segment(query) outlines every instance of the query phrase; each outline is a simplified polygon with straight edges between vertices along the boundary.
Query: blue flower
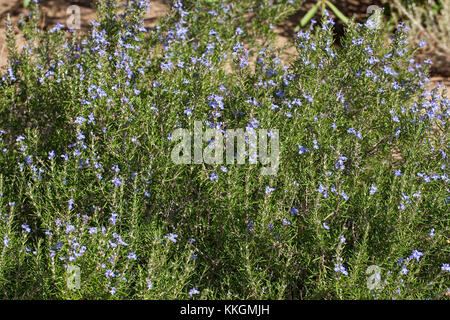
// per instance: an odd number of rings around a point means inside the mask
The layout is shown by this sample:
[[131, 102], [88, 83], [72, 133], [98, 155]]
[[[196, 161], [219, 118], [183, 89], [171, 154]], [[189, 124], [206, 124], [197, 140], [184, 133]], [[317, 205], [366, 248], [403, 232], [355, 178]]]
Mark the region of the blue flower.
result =
[[430, 232], [430, 236], [433, 237], [435, 236], [435, 230], [433, 227]]
[[321, 184], [320, 183], [318, 190], [319, 193], [322, 194], [323, 194], [324, 198], [328, 198], [327, 189], [326, 187]]
[[313, 148], [318, 150], [319, 148], [318, 143], [317, 145], [317, 140], [313, 140], [313, 144], [314, 144]]
[[62, 30], [60, 29], [65, 27], [64, 26], [64, 25], [58, 22], [50, 31], [52, 33]]
[[73, 199], [69, 199], [68, 202], [68, 210], [72, 210], [73, 204], [74, 204], [74, 200]]
[[4, 238], [3, 242], [4, 246], [8, 247], [9, 241], [10, 240], [6, 237], [8, 236], [4, 236]]
[[269, 186], [267, 186], [265, 190], [265, 194], [267, 195], [274, 191], [276, 189]]
[[106, 278], [110, 278], [115, 277], [115, 275], [114, 271], [110, 270], [106, 270], [105, 275]]
[[75, 121], [76, 124], [80, 124], [80, 125], [84, 123], [86, 120], [85, 118], [81, 117], [77, 117]]
[[423, 256], [423, 253], [417, 250], [414, 250], [411, 255], [410, 258], [411, 259], [415, 259], [419, 262], [420, 257]]
[[212, 182], [213, 181], [217, 179], [218, 179], [218, 177], [216, 173], [212, 173], [209, 178]]
[[299, 149], [299, 154], [302, 154], [308, 152], [307, 148], [302, 146], [298, 144], [297, 145]]
[[377, 186], [376, 188], [375, 185], [372, 184], [370, 190], [370, 194], [373, 195], [374, 195], [377, 190]]
[[77, 139], [80, 141], [85, 139], [85, 137], [82, 132], [79, 132], [77, 136]]
[[119, 186], [122, 185], [122, 182], [120, 178], [116, 177], [112, 180], [112, 181], [116, 188], [117, 187]]
[[402, 270], [401, 268], [401, 273], [406, 275], [407, 273], [408, 275], [408, 271], [406, 265], [403, 265]]
[[336, 273], [341, 273], [345, 275], [348, 275], [348, 273], [346, 269], [341, 263], [337, 263], [336, 265], [335, 263], [335, 267], [334, 269]]
[[109, 220], [113, 225], [115, 225], [117, 221], [118, 214], [114, 212], [113, 213], [112, 211], [111, 216]]
[[75, 230], [75, 227], [74, 226], [69, 224], [69, 225], [66, 226], [66, 228], [65, 233], [68, 234], [70, 232]]
[[167, 238], [171, 241], [175, 243], [177, 242], [176, 237], [177, 239], [178, 235], [173, 233], [170, 233], [166, 235], [165, 238]]
[[335, 168], [337, 169], [344, 170], [345, 168], [344, 162], [347, 161], [347, 157], [346, 157], [342, 155], [335, 164]]
[[194, 295], [196, 295], [200, 293], [195, 287], [189, 291], [189, 295], [192, 297]]

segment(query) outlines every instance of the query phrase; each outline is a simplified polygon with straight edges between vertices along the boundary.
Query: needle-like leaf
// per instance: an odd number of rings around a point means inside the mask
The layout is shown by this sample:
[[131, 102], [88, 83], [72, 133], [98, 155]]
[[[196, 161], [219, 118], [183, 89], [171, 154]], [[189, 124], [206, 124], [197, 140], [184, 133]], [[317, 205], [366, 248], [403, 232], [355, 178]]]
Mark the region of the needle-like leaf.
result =
[[349, 21], [349, 19], [335, 6], [329, 1], [326, 1], [326, 3], [335, 14], [340, 20], [347, 24]]
[[310, 21], [317, 11], [321, 3], [319, 2], [317, 2], [306, 14], [301, 20], [300, 22], [300, 26], [302, 27], [304, 26]]

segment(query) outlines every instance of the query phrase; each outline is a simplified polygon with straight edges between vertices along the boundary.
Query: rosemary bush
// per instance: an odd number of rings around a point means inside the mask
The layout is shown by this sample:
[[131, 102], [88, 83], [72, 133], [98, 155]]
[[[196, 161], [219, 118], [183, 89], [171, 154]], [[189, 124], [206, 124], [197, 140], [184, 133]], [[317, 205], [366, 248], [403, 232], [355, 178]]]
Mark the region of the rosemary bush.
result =
[[[351, 21], [339, 45], [333, 44], [333, 21], [326, 11], [322, 21], [299, 31], [294, 41], [298, 54], [294, 62], [286, 66], [269, 40], [274, 38], [273, 26], [299, 6], [299, 1], [174, 1], [170, 12], [153, 29], [145, 29], [142, 18], [149, 5], [144, 1], [131, 1], [121, 12], [117, 1], [98, 1], [98, 20], [92, 22], [89, 34], [81, 35], [58, 24], [46, 33], [38, 30], [38, 6], [35, 0], [30, 3], [30, 17], [20, 25], [28, 44], [20, 54], [16, 49], [10, 25], [8, 39], [9, 63], [0, 81], [0, 294], [3, 299], [418, 299], [445, 297], [449, 279], [449, 197], [447, 159], [449, 101], [434, 90], [426, 91], [428, 63], [414, 60], [415, 48], [408, 45], [406, 27], [402, 24], [388, 42], [370, 22], [362, 25]], [[261, 176], [261, 164], [174, 164], [170, 155], [176, 142], [171, 133], [178, 128], [193, 130], [194, 120], [221, 130], [240, 128], [278, 129], [280, 142], [279, 168], [276, 175]], [[80, 268], [80, 288], [68, 287], [73, 265]], [[257, 18], [249, 23], [244, 17], [257, 11]], [[371, 265], [379, 266], [377, 274], [366, 273]]]

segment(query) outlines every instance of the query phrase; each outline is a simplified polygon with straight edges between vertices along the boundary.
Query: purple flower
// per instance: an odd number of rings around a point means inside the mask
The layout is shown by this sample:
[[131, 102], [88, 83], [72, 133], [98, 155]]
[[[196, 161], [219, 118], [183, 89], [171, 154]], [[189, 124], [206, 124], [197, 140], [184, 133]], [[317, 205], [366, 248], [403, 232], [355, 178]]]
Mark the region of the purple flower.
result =
[[411, 255], [410, 258], [411, 259], [415, 259], [419, 262], [420, 257], [423, 256], [423, 253], [417, 250], [414, 250]]
[[116, 177], [112, 180], [111, 180], [115, 186], [116, 187], [121, 186], [122, 184], [122, 182], [120, 178]]
[[68, 209], [71, 210], [72, 210], [73, 204], [74, 204], [74, 200], [73, 199], [69, 199], [68, 202]]
[[81, 117], [77, 117], [75, 121], [76, 124], [80, 124], [80, 125], [84, 123], [86, 120], [85, 118]]
[[313, 144], [314, 144], [313, 148], [318, 150], [319, 149], [318, 145], [317, 140], [313, 140]]
[[348, 273], [346, 269], [341, 263], [337, 263], [336, 265], [335, 263], [335, 267], [334, 269], [336, 273], [340, 273], [339, 272], [345, 275], [348, 275]]
[[344, 170], [345, 168], [344, 162], [347, 161], [347, 157], [346, 157], [342, 155], [335, 164], [335, 168], [337, 169]]
[[403, 265], [403, 266], [400, 272], [403, 274], [406, 274], [404, 275], [408, 274], [408, 271], [406, 265]]
[[23, 228], [26, 233], [32, 232], [31, 231], [30, 227], [26, 224], [22, 224], [21, 228], [22, 227]]
[[105, 275], [106, 279], [107, 278], [115, 277], [115, 273], [111, 270], [106, 270]]
[[167, 238], [171, 241], [175, 243], [177, 242], [176, 238], [179, 236], [176, 234], [170, 233], [166, 235], [165, 238]]
[[265, 190], [265, 193], [266, 195], [269, 194], [275, 190], [276, 189], [269, 186], [267, 186]]
[[114, 212], [113, 211], [109, 220], [113, 225], [115, 225], [117, 221], [118, 214]]
[[85, 137], [82, 132], [79, 132], [77, 136], [77, 139], [80, 141], [85, 139]]
[[372, 184], [370, 190], [370, 194], [373, 195], [374, 195], [377, 190], [377, 189], [374, 184]]
[[217, 179], [218, 179], [218, 177], [216, 173], [212, 173], [210, 177], [208, 178], [212, 181], [213, 181]]
[[297, 145], [299, 149], [299, 154], [302, 154], [308, 152], [307, 148], [302, 146], [298, 144]]
[[192, 297], [194, 295], [196, 295], [200, 293], [195, 287], [189, 291], [189, 295]]
[[66, 228], [65, 233], [68, 234], [70, 232], [75, 230], [75, 227], [74, 226], [69, 224], [69, 225], [66, 226]]
[[324, 198], [328, 198], [327, 192], [327, 188], [321, 184], [320, 183], [318, 190], [319, 193], [323, 194]]
[[58, 22], [50, 31], [52, 33], [57, 32], [55, 31], [60, 31], [62, 27], [63, 29], [64, 27], [64, 25]]

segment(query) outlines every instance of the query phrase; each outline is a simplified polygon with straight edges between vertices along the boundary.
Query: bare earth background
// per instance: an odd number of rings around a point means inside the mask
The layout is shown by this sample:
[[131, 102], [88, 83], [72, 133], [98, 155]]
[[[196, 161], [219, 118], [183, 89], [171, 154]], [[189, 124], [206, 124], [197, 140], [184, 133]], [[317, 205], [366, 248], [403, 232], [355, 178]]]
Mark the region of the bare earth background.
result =
[[[45, 29], [50, 28], [58, 22], [65, 24], [68, 17], [66, 13], [67, 8], [72, 5], [78, 5], [81, 10], [81, 30], [88, 30], [89, 24], [96, 16], [94, 5], [92, 0], [40, 0], [41, 12], [41, 28]], [[13, 25], [17, 25], [19, 19], [27, 14], [27, 10], [22, 7], [22, 1], [12, 0], [0, 0], [0, 69], [6, 65], [7, 53], [5, 39], [6, 34], [5, 25], [7, 14], [10, 14]], [[275, 30], [277, 34], [276, 45], [280, 47], [287, 46], [283, 58], [288, 59], [294, 55], [296, 51], [294, 47], [290, 46], [290, 41], [295, 35], [294, 29], [298, 25], [301, 18], [312, 6], [317, 1], [309, 0], [300, 10], [281, 24], [277, 26]], [[376, 5], [381, 6], [383, 1], [378, 0], [338, 0], [333, 1], [346, 16], [355, 16], [357, 20], [362, 21], [367, 17], [366, 11], [369, 5]], [[146, 26], [152, 26], [156, 24], [159, 18], [165, 15], [169, 10], [168, 0], [154, 0], [150, 2], [151, 8], [145, 17], [145, 22]], [[444, 67], [437, 65], [432, 71], [430, 88], [440, 82], [450, 89], [450, 79], [448, 70], [450, 67], [447, 62], [444, 62]], [[16, 27], [16, 39], [18, 47], [22, 48], [24, 43], [23, 39]], [[336, 27], [337, 34], [343, 31], [343, 27], [341, 23], [337, 20]], [[450, 99], [450, 92], [448, 96]]]

